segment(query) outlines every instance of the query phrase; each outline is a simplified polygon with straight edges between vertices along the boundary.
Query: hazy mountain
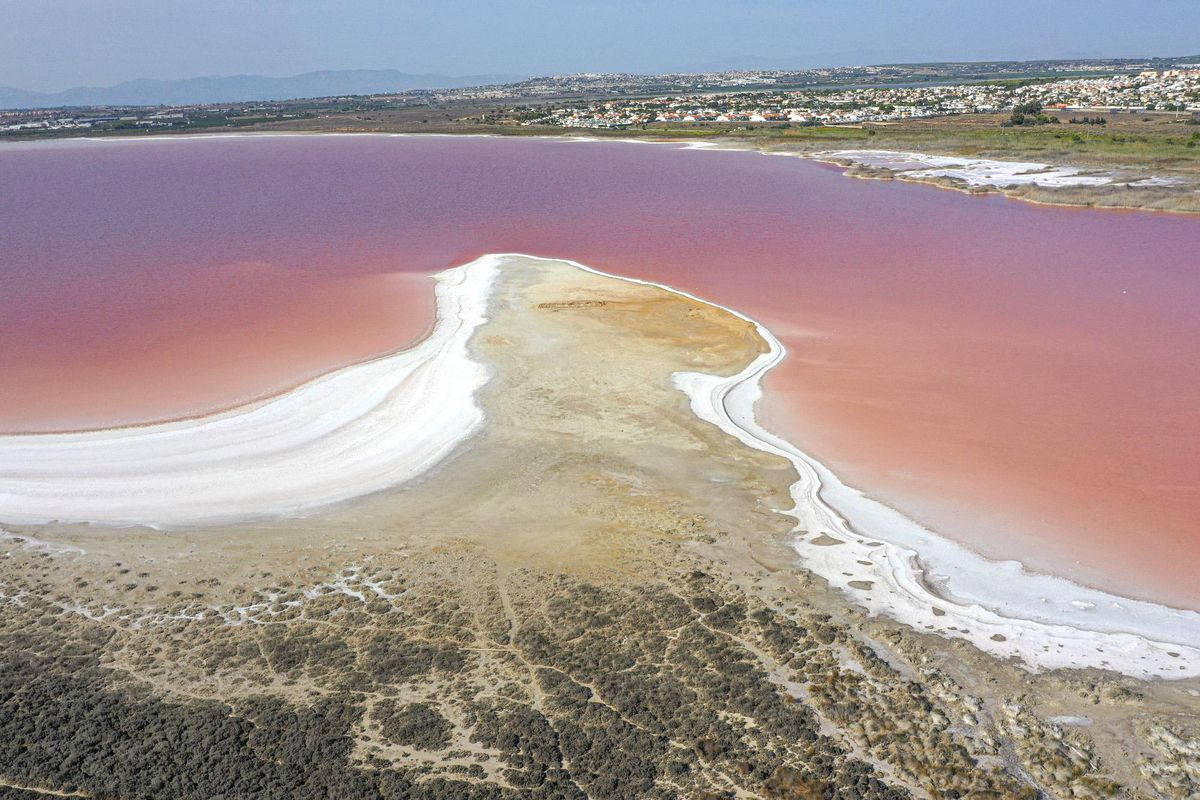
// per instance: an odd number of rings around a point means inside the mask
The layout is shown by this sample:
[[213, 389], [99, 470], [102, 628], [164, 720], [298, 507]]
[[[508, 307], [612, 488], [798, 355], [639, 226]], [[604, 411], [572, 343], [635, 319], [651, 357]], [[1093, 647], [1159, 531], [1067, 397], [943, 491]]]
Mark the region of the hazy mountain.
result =
[[525, 76], [503, 75], [452, 76], [404, 73], [393, 70], [336, 70], [311, 72], [289, 77], [269, 77], [252, 75], [212, 76], [175, 80], [136, 79], [108, 87], [78, 87], [57, 92], [43, 93], [0, 87], [0, 108], [41, 108], [65, 106], [146, 105], [234, 102], [260, 100], [279, 100], [349, 94], [375, 94], [414, 89], [449, 88], [519, 81]]

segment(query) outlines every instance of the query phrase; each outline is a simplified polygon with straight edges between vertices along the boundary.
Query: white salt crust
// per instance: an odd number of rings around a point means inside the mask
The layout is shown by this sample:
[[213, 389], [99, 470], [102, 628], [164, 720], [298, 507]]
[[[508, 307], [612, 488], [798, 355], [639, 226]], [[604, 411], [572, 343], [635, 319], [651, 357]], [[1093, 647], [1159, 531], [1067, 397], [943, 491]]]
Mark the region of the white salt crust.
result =
[[213, 415], [144, 426], [69, 433], [0, 436], [0, 520], [9, 523], [81, 522], [174, 528], [250, 519], [303, 516], [327, 505], [402, 484], [427, 472], [482, 426], [484, 416], [473, 395], [487, 381], [487, 368], [471, 358], [466, 344], [477, 327], [486, 320], [488, 300], [501, 257], [487, 256], [437, 275], [437, 322], [430, 336], [409, 350], [338, 370], [268, 400]]
[[1138, 186], [1169, 186], [1181, 184], [1183, 179], [1160, 176], [1130, 180], [1110, 171], [1086, 171], [1077, 167], [1057, 166], [1041, 163], [929, 155], [920, 153], [879, 150], [847, 150], [815, 154], [814, 158], [848, 162], [865, 167], [891, 170], [899, 176], [922, 179], [946, 178], [969, 187], [1011, 188], [1024, 185], [1033, 185], [1051, 188], [1121, 185]]

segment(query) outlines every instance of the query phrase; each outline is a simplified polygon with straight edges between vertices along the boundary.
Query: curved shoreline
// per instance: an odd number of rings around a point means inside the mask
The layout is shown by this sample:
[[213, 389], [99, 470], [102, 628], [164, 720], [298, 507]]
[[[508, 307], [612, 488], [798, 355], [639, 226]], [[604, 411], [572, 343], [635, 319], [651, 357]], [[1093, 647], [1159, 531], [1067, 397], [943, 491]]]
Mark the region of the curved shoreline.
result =
[[[1011, 200], [1037, 205], [1098, 211], [1128, 211], [1192, 215], [1200, 214], [1200, 206], [1184, 208], [1138, 202], [1099, 203], [1053, 195], [1058, 192], [1095, 188], [1128, 189], [1139, 191], [1171, 191], [1173, 187], [1192, 186], [1191, 194], [1200, 196], [1200, 184], [1178, 176], [1164, 178], [1147, 174], [1131, 182], [1115, 181], [1118, 168], [1088, 168], [1057, 164], [1041, 165], [1056, 173], [1084, 173], [1098, 170], [1110, 177], [1107, 183], [1064, 184], [1052, 187], [1023, 182], [1015, 185], [971, 184], [968, 180], [936, 175], [908, 175], [922, 170], [895, 170], [884, 167], [870, 167], [847, 155], [853, 153], [876, 153], [978, 164], [1029, 166], [1035, 163], [1006, 159], [974, 158], [906, 151], [865, 148], [836, 151], [825, 149], [769, 149], [761, 143], [726, 141], [694, 141], [670, 137], [603, 136], [563, 133], [514, 134], [461, 132], [347, 131], [250, 131], [238, 132], [157, 134], [144, 136], [76, 136], [47, 139], [21, 139], [7, 143], [11, 148], [24, 145], [49, 146], [71, 143], [92, 144], [154, 142], [178, 142], [231, 139], [356, 136], [396, 138], [444, 138], [533, 139], [585, 143], [624, 143], [672, 146], [681, 149], [755, 153], [761, 155], [787, 156], [842, 167], [845, 177], [874, 180], [895, 180], [968, 194], [999, 195]], [[1022, 192], [1044, 192], [1035, 197]], [[7, 144], [0, 141], [0, 153]], [[1137, 170], [1136, 164], [1123, 169]]]
[[790, 487], [795, 506], [781, 511], [797, 519], [795, 549], [803, 564], [874, 615], [883, 614], [918, 630], [966, 640], [998, 658], [1016, 657], [1033, 669], [1104, 668], [1141, 678], [1182, 678], [1200, 675], [1200, 613], [1117, 596], [1049, 575], [1028, 572], [1019, 561], [993, 561], [931, 531], [862, 492], [842, 483], [831, 471], [787, 441], [761, 428], [754, 415], [754, 406], [761, 395], [761, 378], [785, 358], [786, 350], [767, 328], [757, 325], [772, 349], [735, 376], [724, 378], [701, 373], [679, 373], [676, 385], [689, 396], [694, 413], [751, 447], [786, 458], [794, 465], [800, 478]]
[[874, 615], [885, 615], [919, 631], [968, 640], [980, 650], [1001, 658], [1017, 658], [1031, 669], [1082, 668], [1108, 669], [1139, 678], [1186, 678], [1200, 675], [1200, 613], [1118, 596], [1053, 576], [1026, 571], [1020, 561], [992, 561], [925, 528], [891, 508], [842, 483], [828, 468], [758, 424], [754, 412], [763, 377], [786, 357], [786, 349], [767, 327], [741, 312], [661, 283], [608, 273], [571, 260], [516, 254], [503, 255], [566, 263], [597, 275], [654, 287], [724, 311], [752, 324], [770, 348], [735, 375], [726, 377], [696, 372], [676, 373], [675, 386], [688, 395], [693, 413], [750, 447], [788, 459], [799, 476], [791, 488], [794, 508], [778, 510], [797, 519], [793, 546], [804, 565]]
[[[437, 322], [435, 309], [435, 318], [419, 333], [400, 346], [391, 346], [354, 360], [337, 362], [318, 369], [304, 378], [289, 382], [239, 399], [221, 403], [202, 410], [184, 414], [155, 416], [147, 419], [100, 426], [39, 429], [0, 430], [0, 439], [9, 436], [44, 436], [62, 434], [85, 434], [103, 430], [138, 430], [163, 425], [198, 421], [220, 415], [244, 411], [263, 405], [334, 373], [393, 357], [417, 347], [433, 334]], [[435, 287], [437, 275], [424, 275], [420, 273], [410, 273], [415, 276], [433, 278]]]
[[487, 317], [487, 306], [499, 259], [487, 256], [436, 275], [437, 319], [431, 334], [407, 350], [333, 371], [266, 400], [207, 415], [158, 424], [70, 433], [0, 435], [0, 518], [11, 524], [77, 523], [172, 528], [255, 519], [303, 516], [327, 505], [385, 489], [416, 478], [438, 464], [483, 425], [483, 412], [474, 401], [475, 390], [487, 380], [487, 369], [468, 355], [467, 342]]

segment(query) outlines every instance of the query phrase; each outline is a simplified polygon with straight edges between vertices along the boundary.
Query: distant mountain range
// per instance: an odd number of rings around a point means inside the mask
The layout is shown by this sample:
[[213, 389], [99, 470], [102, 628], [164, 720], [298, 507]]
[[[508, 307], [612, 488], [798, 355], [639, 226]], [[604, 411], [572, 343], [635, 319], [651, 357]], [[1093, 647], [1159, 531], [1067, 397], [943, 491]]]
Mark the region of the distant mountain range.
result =
[[528, 76], [495, 74], [490, 75], [450, 76], [426, 74], [410, 74], [392, 70], [335, 70], [311, 72], [288, 77], [269, 77], [253, 75], [213, 76], [174, 80], [137, 79], [106, 87], [79, 87], [51, 93], [34, 92], [0, 86], [0, 108], [10, 109], [73, 106], [135, 106], [282, 100], [356, 94], [379, 94], [416, 89], [440, 89], [514, 82]]

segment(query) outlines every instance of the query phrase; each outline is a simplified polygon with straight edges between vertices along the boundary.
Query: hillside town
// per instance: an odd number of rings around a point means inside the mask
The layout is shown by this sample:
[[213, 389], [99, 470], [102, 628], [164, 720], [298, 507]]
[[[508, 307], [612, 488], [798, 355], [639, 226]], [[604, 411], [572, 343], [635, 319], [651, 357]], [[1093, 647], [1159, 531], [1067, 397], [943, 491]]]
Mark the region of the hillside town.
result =
[[1131, 75], [1039, 81], [902, 87], [879, 87], [831, 90], [752, 91], [693, 94], [576, 103], [541, 109], [512, 109], [524, 126], [543, 125], [585, 128], [624, 128], [655, 123], [696, 123], [707, 122], [784, 123], [806, 125], [844, 125], [963, 114], [1007, 112], [1033, 102], [1045, 108], [1064, 111], [1123, 112], [1164, 111], [1182, 113], [1200, 112], [1200, 64], [1190, 64], [1173, 69], [1144, 71]]

